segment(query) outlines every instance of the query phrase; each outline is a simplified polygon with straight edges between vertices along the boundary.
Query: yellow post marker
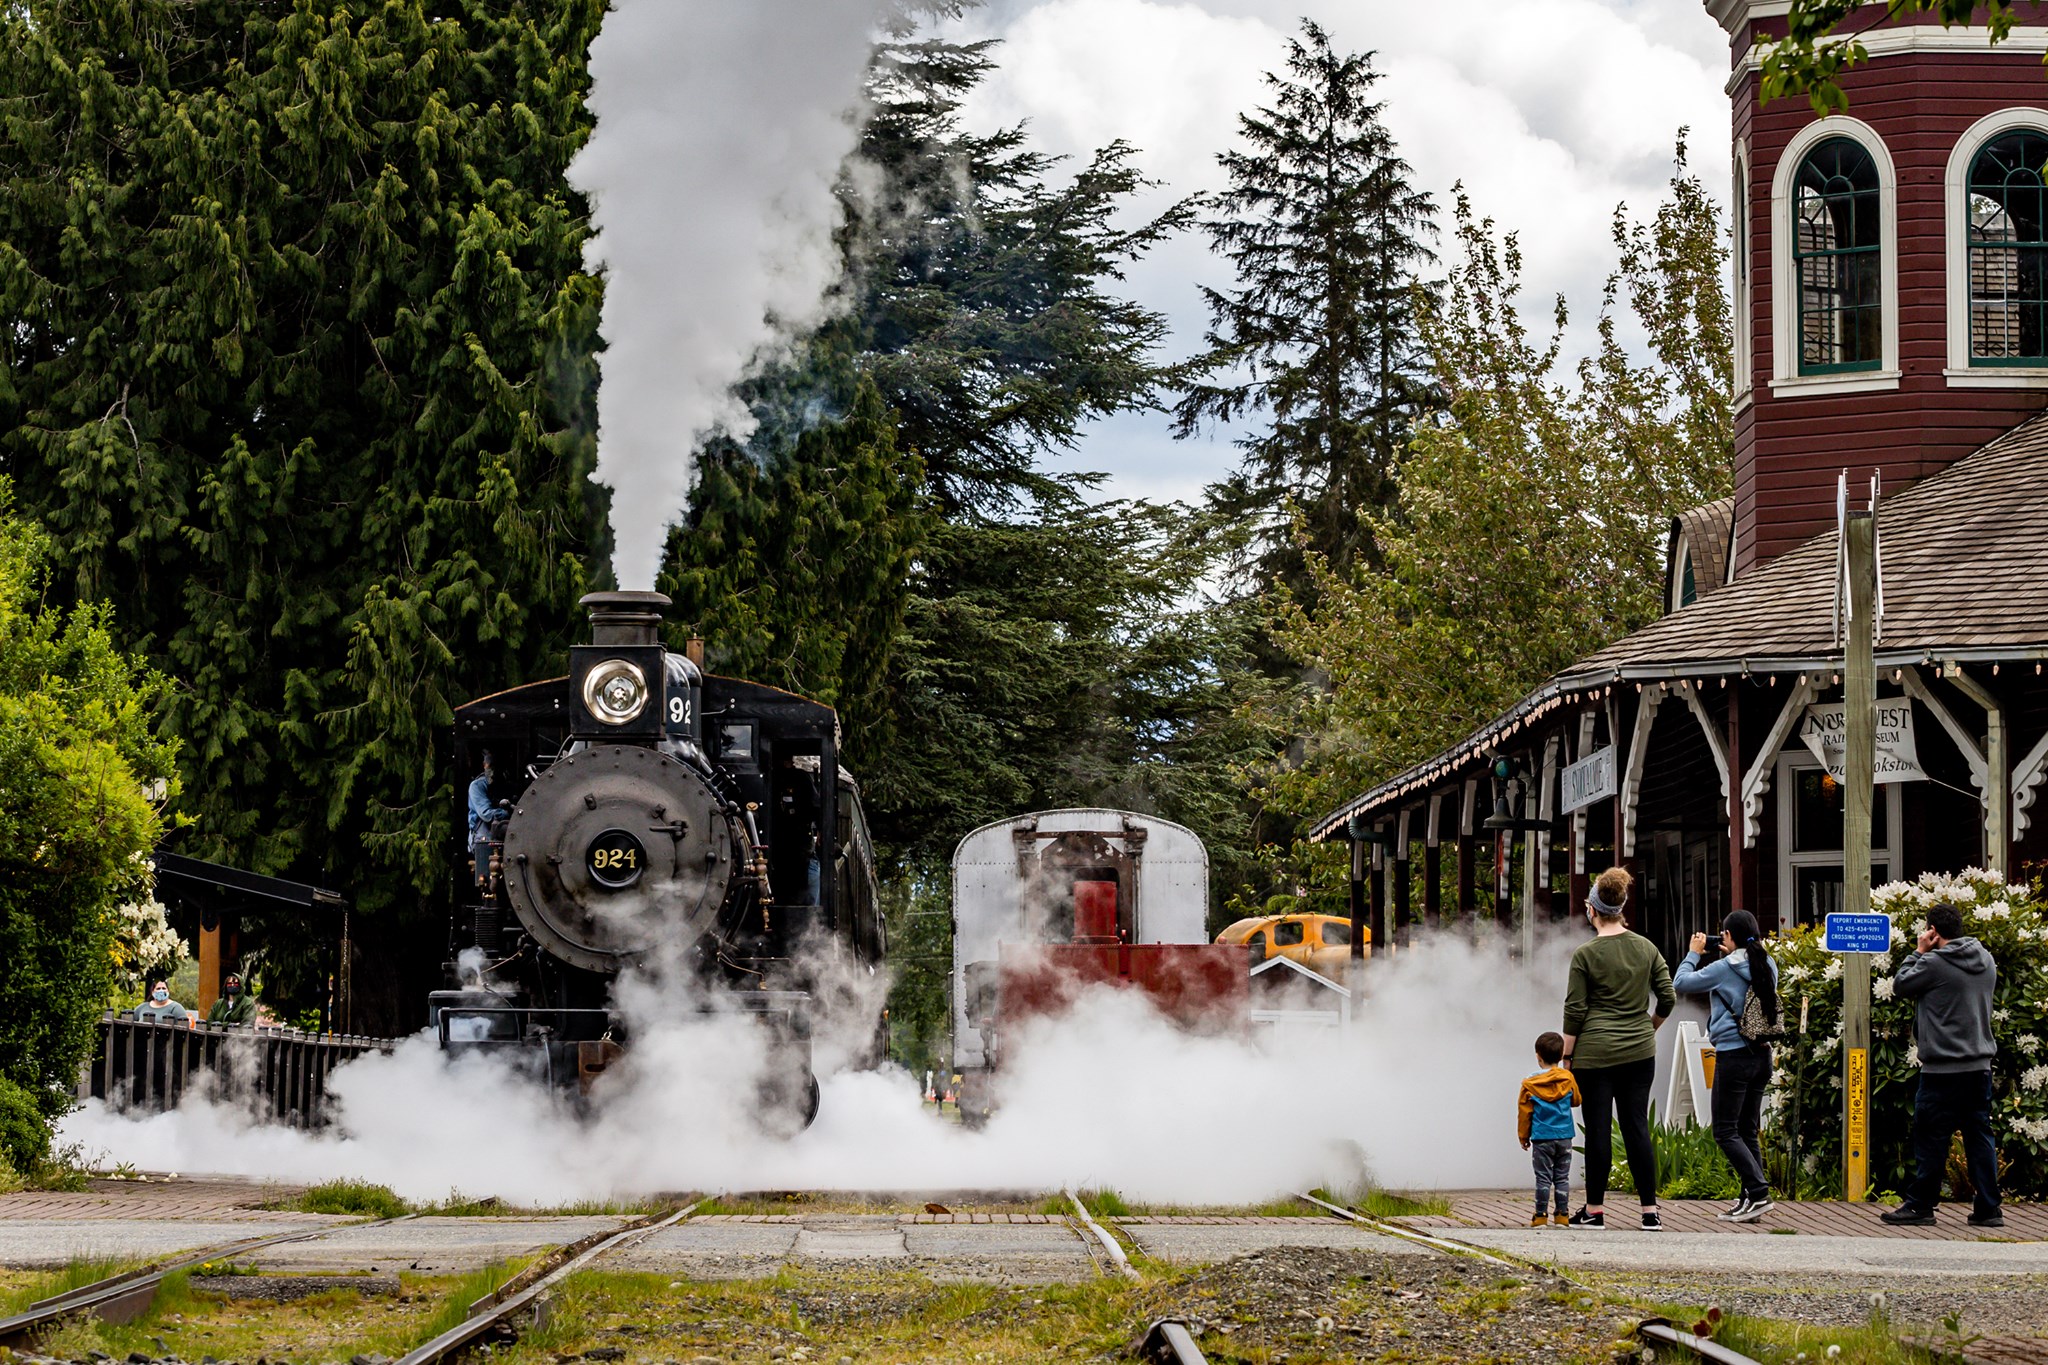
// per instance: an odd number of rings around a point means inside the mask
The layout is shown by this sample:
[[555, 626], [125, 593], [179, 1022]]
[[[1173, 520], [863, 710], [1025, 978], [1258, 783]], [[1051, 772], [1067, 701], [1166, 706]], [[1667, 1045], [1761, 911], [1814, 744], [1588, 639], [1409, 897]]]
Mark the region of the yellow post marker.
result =
[[1846, 1114], [1845, 1135], [1845, 1195], [1849, 1202], [1862, 1202], [1868, 1195], [1868, 1097], [1867, 1048], [1846, 1049], [1847, 1090], [1845, 1097]]
[[[1845, 748], [1843, 763], [1843, 908], [1850, 916], [1869, 915], [1871, 888], [1871, 827], [1875, 762], [1875, 702], [1874, 641], [1877, 606], [1876, 531], [1873, 513], [1846, 514], [1844, 485], [1841, 523], [1847, 638], [1844, 658]], [[1848, 952], [1842, 954], [1844, 1089], [1844, 1189], [1848, 1201], [1861, 1201], [1867, 1194], [1868, 1055], [1871, 995], [1870, 953]]]

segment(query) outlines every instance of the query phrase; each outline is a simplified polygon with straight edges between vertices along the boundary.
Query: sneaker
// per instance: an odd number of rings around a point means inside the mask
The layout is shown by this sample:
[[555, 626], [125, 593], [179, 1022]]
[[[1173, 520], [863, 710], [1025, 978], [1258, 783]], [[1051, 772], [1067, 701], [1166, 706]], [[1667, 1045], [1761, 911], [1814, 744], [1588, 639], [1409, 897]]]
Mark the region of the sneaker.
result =
[[1742, 1221], [1744, 1212], [1749, 1206], [1750, 1201], [1746, 1195], [1739, 1198], [1729, 1209], [1715, 1215], [1718, 1221]]
[[1987, 1215], [1979, 1216], [1973, 1212], [1967, 1219], [1968, 1224], [1974, 1227], [1999, 1228], [2004, 1226], [2004, 1220], [2000, 1211], [1995, 1211]]
[[1921, 1210], [1905, 1203], [1897, 1208], [1880, 1214], [1882, 1223], [1895, 1226], [1920, 1226], [1933, 1225], [1936, 1221], [1934, 1213], [1930, 1210]]
[[1756, 1221], [1776, 1206], [1768, 1194], [1761, 1198], [1752, 1200], [1746, 1199], [1740, 1209], [1730, 1218], [1730, 1222], [1747, 1223]]
[[1582, 1228], [1605, 1229], [1604, 1212], [1593, 1213], [1582, 1207], [1579, 1212], [1571, 1215], [1567, 1221], [1567, 1227]]
[[1641, 1230], [1648, 1232], [1660, 1232], [1664, 1230], [1659, 1211], [1655, 1209], [1643, 1209], [1641, 1216]]
[[1567, 1213], [1561, 1210], [1554, 1213], [1552, 1219], [1553, 1225], [1559, 1227], [1565, 1227], [1569, 1225], [1569, 1219]]

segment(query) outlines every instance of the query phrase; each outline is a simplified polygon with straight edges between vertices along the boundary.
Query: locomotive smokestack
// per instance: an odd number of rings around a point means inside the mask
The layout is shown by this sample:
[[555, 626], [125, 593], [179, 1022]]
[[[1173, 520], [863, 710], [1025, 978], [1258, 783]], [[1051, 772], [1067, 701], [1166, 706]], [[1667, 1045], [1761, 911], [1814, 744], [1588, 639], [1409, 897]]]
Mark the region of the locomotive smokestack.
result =
[[599, 646], [659, 645], [659, 630], [665, 609], [671, 605], [671, 599], [664, 594], [652, 591], [591, 592], [579, 600], [589, 611], [592, 629], [592, 644]]

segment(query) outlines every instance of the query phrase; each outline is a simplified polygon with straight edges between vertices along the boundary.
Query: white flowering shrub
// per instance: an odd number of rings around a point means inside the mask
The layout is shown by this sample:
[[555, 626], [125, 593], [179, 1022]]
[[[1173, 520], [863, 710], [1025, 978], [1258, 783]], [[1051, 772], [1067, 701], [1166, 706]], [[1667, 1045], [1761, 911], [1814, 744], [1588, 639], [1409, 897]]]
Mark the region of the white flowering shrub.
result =
[[116, 991], [126, 998], [145, 992], [150, 979], [168, 978], [190, 954], [189, 946], [169, 927], [164, 906], [147, 893], [140, 899], [119, 905], [115, 912], [115, 925], [110, 949], [113, 962], [113, 980]]
[[[1911, 1125], [1918, 1080], [1913, 1001], [1895, 996], [1894, 972], [1912, 952], [1929, 908], [1945, 901], [1960, 910], [1966, 932], [1980, 940], [1995, 959], [2000, 974], [1994, 1001], [1994, 1119], [2008, 1194], [2037, 1199], [2048, 1197], [2048, 1057], [2041, 1054], [2048, 1031], [2048, 903], [2039, 886], [2012, 885], [1979, 868], [1953, 875], [1927, 874], [1913, 882], [1892, 882], [1873, 891], [1872, 909], [1892, 918], [1891, 950], [1872, 960], [1871, 1091], [1871, 1180], [1877, 1190], [1901, 1190], [1912, 1172]], [[1801, 1089], [1801, 1165], [1823, 1182], [1841, 1166], [1841, 958], [1824, 950], [1818, 925], [1785, 930], [1768, 943], [1779, 970], [1787, 1024], [1797, 1027], [1802, 999], [1807, 1005], [1807, 1032], [1778, 1050], [1773, 1085], [1779, 1124], [1789, 1120], [1793, 1087]]]

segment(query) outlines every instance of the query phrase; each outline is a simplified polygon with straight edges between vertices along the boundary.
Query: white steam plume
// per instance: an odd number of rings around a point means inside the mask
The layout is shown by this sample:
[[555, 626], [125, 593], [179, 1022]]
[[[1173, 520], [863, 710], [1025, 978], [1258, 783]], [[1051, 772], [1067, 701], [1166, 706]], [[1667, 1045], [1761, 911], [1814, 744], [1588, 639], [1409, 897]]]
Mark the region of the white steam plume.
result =
[[[592, 1115], [579, 1119], [531, 1084], [475, 1056], [450, 1063], [426, 1036], [339, 1069], [329, 1085], [338, 1102], [339, 1130], [317, 1135], [248, 1124], [235, 1109], [190, 1098], [179, 1112], [131, 1120], [94, 1103], [64, 1120], [64, 1137], [142, 1168], [233, 1173], [313, 1182], [346, 1175], [376, 1181], [417, 1199], [462, 1192], [531, 1206], [674, 1190], [829, 1189], [920, 1191], [1114, 1186], [1130, 1198], [1187, 1204], [1251, 1202], [1358, 1177], [1359, 1156], [1377, 1180], [1396, 1189], [1520, 1185], [1528, 1163], [1515, 1140], [1514, 1099], [1519, 1078], [1535, 1070], [1534, 1036], [1558, 1025], [1573, 938], [1551, 940], [1529, 961], [1514, 961], [1496, 940], [1477, 947], [1444, 933], [1371, 968], [1372, 990], [1353, 1035], [1298, 1034], [1274, 1057], [1238, 1039], [1190, 1036], [1165, 1023], [1131, 992], [1102, 990], [1083, 997], [1069, 1016], [1020, 1031], [990, 1125], [971, 1133], [921, 1107], [916, 1080], [899, 1070], [825, 1075], [819, 1122], [787, 1142], [762, 1138], [752, 1113], [763, 1035], [741, 1018], [687, 1013], [671, 992], [621, 990], [635, 1038], [625, 1067], [606, 1076]], [[843, 1021], [846, 1040], [866, 1038], [880, 998], [871, 995], [867, 1015]]]
[[586, 264], [605, 273], [597, 477], [611, 487], [616, 577], [625, 589], [653, 586], [668, 527], [686, 504], [696, 445], [719, 428], [743, 438], [753, 422], [731, 390], [766, 349], [822, 320], [840, 265], [832, 235], [841, 218], [832, 187], [841, 163], [856, 148], [863, 76], [879, 14], [877, 0], [616, 0], [589, 52], [595, 132], [568, 169], [569, 181], [589, 196], [596, 232], [586, 248]]

